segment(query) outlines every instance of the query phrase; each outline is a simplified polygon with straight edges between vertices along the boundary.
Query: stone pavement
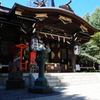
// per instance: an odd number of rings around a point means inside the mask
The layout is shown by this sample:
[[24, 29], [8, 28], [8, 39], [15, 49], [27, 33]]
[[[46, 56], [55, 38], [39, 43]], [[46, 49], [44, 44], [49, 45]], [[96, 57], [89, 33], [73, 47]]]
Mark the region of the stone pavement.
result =
[[8, 91], [4, 89], [6, 87], [0, 86], [0, 100], [100, 100], [100, 83], [96, 84], [92, 84], [78, 85], [69, 86], [63, 87], [64, 86], [60, 87], [55, 87], [54, 90], [56, 91], [50, 94], [34, 94], [28, 93], [28, 89], [26, 88], [27, 89], [17, 90], [12, 90]]

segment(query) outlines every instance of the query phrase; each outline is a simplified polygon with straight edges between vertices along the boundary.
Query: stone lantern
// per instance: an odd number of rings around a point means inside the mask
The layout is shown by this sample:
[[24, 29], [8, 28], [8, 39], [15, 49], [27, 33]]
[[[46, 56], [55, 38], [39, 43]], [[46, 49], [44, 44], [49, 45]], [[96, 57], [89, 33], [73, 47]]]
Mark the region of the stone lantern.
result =
[[47, 80], [44, 75], [44, 70], [45, 62], [47, 61], [46, 54], [47, 53], [49, 53], [51, 51], [49, 47], [47, 46], [45, 47], [43, 43], [40, 43], [40, 44], [35, 52], [37, 53], [36, 56], [36, 61], [39, 68], [39, 73], [38, 77], [35, 81], [35, 86], [31, 88], [28, 89], [28, 92], [33, 93], [37, 93], [42, 94], [49, 93], [53, 92], [53, 88], [49, 86]]

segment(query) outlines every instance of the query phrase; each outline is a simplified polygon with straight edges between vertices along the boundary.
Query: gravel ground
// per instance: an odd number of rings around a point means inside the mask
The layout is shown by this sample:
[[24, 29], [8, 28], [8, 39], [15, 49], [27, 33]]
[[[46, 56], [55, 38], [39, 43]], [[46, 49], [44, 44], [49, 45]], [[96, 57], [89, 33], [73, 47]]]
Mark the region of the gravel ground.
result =
[[90, 84], [78, 85], [63, 87], [64, 86], [60, 87], [56, 87], [54, 88], [54, 92], [49, 94], [34, 94], [28, 93], [28, 88], [17, 90], [7, 90], [3, 89], [6, 87], [0, 86], [0, 100], [100, 100], [100, 83], [96, 83], [98, 84]]

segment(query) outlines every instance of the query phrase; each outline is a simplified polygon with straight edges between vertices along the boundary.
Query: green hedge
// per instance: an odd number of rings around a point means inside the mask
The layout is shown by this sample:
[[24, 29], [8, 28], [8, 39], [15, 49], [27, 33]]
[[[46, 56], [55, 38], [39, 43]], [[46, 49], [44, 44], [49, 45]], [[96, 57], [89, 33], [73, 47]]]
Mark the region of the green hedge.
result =
[[100, 72], [100, 70], [84, 70], [86, 71], [82, 71], [85, 72]]

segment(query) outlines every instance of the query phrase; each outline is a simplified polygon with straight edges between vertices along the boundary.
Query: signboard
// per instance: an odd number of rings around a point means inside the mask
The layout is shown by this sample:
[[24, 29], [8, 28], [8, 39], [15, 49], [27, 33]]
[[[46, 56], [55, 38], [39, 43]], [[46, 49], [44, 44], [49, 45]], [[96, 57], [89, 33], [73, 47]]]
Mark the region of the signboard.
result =
[[78, 64], [76, 64], [76, 71], [80, 71], [80, 65]]

